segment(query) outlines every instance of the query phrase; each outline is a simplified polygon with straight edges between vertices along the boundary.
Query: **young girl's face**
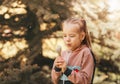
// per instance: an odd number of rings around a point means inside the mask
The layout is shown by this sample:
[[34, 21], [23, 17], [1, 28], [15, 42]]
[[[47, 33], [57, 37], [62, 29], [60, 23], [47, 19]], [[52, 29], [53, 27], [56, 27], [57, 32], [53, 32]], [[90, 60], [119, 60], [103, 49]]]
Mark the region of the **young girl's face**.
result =
[[73, 24], [67, 23], [69, 24], [64, 24], [63, 27], [63, 38], [66, 45], [68, 49], [73, 51], [81, 45], [81, 41], [83, 38], [82, 32], [81, 34], [78, 24], [77, 26], [77, 24]]

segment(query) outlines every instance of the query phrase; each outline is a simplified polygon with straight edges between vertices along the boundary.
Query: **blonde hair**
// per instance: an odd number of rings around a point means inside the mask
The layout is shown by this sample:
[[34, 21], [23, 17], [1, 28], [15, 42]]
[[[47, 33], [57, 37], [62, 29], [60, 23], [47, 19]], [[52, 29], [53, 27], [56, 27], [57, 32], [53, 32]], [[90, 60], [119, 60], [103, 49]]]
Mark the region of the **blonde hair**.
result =
[[86, 44], [91, 50], [91, 43], [90, 38], [86, 25], [86, 21], [85, 20], [80, 18], [74, 18], [76, 17], [72, 18], [69, 18], [64, 21], [63, 20], [62, 26], [65, 24], [71, 23], [69, 24], [75, 24], [79, 25], [80, 31], [83, 31], [85, 33], [85, 37], [83, 41], [82, 40], [82, 44]]

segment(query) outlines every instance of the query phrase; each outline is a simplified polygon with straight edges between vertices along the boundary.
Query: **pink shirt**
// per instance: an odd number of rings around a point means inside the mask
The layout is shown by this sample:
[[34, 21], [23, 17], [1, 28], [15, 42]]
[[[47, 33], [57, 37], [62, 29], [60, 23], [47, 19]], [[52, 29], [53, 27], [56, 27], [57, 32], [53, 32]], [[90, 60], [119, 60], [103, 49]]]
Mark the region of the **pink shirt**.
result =
[[[94, 69], [94, 60], [90, 50], [86, 45], [82, 45], [82, 46], [78, 48], [70, 54], [71, 53], [67, 51], [63, 51], [61, 54], [64, 59], [68, 62], [68, 66], [79, 66], [80, 68], [80, 70], [72, 70], [71, 74], [68, 76], [68, 80], [75, 84], [90, 84], [91, 82], [92, 77]], [[52, 75], [52, 80], [54, 84], [58, 84], [58, 80], [59, 81], [62, 74], [61, 72], [57, 72], [53, 69], [52, 68], [51, 77]], [[54, 68], [54, 65], [53, 66]]]

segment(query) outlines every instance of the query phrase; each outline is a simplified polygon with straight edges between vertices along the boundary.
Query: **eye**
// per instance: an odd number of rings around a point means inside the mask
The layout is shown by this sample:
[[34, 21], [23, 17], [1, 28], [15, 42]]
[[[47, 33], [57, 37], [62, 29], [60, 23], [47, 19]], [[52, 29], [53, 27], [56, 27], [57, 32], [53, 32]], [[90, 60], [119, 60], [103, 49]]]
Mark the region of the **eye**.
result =
[[66, 37], [66, 35], [63, 35], [63, 37]]
[[75, 35], [70, 35], [70, 37], [75, 37]]

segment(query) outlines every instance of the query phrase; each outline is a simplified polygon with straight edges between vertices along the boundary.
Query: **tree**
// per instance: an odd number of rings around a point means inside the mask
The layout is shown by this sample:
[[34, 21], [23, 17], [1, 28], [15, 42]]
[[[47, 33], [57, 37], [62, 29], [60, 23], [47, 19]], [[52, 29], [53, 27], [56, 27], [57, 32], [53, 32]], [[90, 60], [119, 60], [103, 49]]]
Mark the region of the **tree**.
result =
[[[120, 18], [118, 14], [120, 13], [120, 9], [119, 11], [115, 11], [115, 10], [111, 12], [110, 10], [109, 12], [110, 6], [108, 3], [108, 1], [100, 0], [94, 1], [96, 0], [87, 0], [81, 1], [83, 0], [77, 0], [77, 3], [72, 3], [75, 5], [74, 10], [78, 11], [77, 12], [77, 15], [81, 16], [86, 19], [86, 20], [88, 23], [88, 27], [90, 31], [89, 31], [91, 35], [92, 41], [93, 50], [95, 54], [98, 58], [99, 59], [99, 63], [96, 70], [96, 76], [95, 83], [109, 83], [107, 82], [111, 81], [111, 83], [119, 83], [119, 76], [120, 74], [118, 74], [120, 70], [120, 57], [119, 59], [120, 54], [117, 52], [120, 52], [120, 45], [118, 44], [120, 41], [119, 36], [118, 38], [119, 28], [119, 23], [118, 23]], [[111, 19], [110, 16], [115, 16], [116, 14], [117, 18], [115, 18], [115, 17]], [[117, 37], [116, 35], [117, 33]], [[98, 80], [97, 78], [98, 76]], [[99, 81], [100, 80], [102, 81]]]
[[[51, 0], [46, 0], [42, 1], [36, 0], [28, 0], [24, 1], [18, 0], [14, 0], [8, 1], [10, 0], [5, 0], [1, 2], [0, 11], [0, 41], [2, 45], [0, 49], [1, 49], [1, 53], [0, 72], [1, 73], [0, 78], [0, 83], [3, 84], [17, 84], [15, 83], [22, 84], [39, 84], [37, 83], [46, 84], [51, 84], [49, 66], [53, 66], [52, 65], [53, 60], [48, 58], [43, 57], [42, 50], [42, 38], [46, 38], [54, 32], [60, 30], [60, 22], [71, 15], [72, 13], [68, 6], [71, 6], [69, 2], [68, 1], [56, 0], [57, 1]], [[43, 24], [47, 24], [47, 29], [43, 30], [39, 27]], [[12, 53], [4, 53], [5, 49], [9, 49]], [[52, 64], [48, 66], [43, 66], [48, 64]], [[63, 12], [67, 11], [66, 12], [66, 13]], [[14, 48], [16, 49], [11, 49]]]
[[[116, 83], [119, 83], [118, 79], [119, 77], [119, 51], [120, 46], [119, 43], [119, 31], [114, 30], [120, 27], [118, 26], [120, 25], [114, 25], [114, 24], [112, 20], [109, 19], [110, 12], [108, 11], [109, 7], [107, 3], [107, 1], [100, 0], [94, 1], [96, 0], [43, 0], [45, 1], [39, 0], [10, 0], [12, 1], [6, 0], [1, 0], [0, 3], [1, 4], [0, 9], [0, 57], [1, 55], [0, 62], [0, 83], [7, 84], [12, 84], [16, 83], [25, 84], [31, 84], [29, 83], [36, 84], [40, 83], [43, 84], [51, 84], [50, 77], [50, 69], [52, 65], [53, 61], [53, 59], [51, 59], [44, 57], [42, 51], [43, 53], [42, 45], [43, 47], [43, 41], [41, 41], [45, 38], [54, 38], [56, 39], [61, 38], [61, 34], [60, 37], [53, 33], [60, 31], [61, 31], [60, 27], [61, 21], [62, 21], [67, 18], [73, 16], [77, 16], [85, 18], [88, 24], [88, 28], [89, 28], [92, 40], [93, 50], [95, 52], [96, 56], [98, 56], [100, 61], [98, 66], [96, 70], [97, 74], [96, 73], [96, 78], [98, 77], [97, 83], [103, 83], [109, 81]], [[114, 19], [115, 23], [119, 22], [119, 16], [115, 21]], [[120, 14], [117, 12], [115, 12], [115, 14]], [[8, 49], [11, 52], [7, 52]], [[99, 5], [102, 4], [102, 6]]]

